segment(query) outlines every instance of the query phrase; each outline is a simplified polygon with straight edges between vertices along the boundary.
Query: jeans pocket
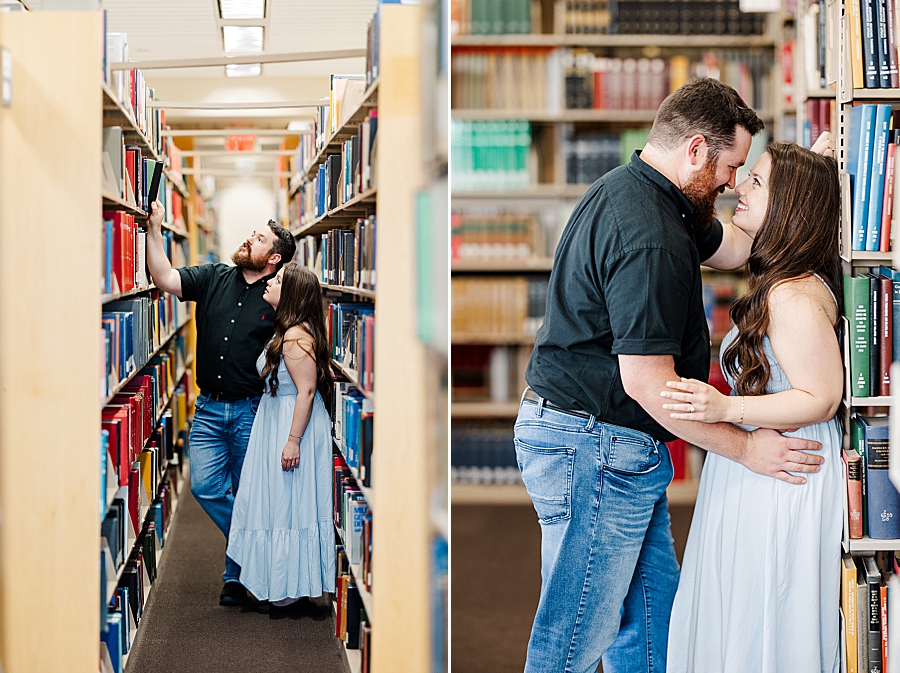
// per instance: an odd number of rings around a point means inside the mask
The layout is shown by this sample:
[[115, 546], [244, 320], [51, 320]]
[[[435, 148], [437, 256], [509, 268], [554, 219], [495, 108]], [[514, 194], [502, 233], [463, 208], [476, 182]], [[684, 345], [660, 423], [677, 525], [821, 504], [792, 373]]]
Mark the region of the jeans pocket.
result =
[[575, 449], [567, 447], [536, 447], [515, 439], [517, 460], [524, 484], [541, 522], [546, 523], [569, 519], [571, 515], [571, 496], [575, 454]]
[[207, 402], [209, 398], [207, 395], [199, 394], [195, 400], [195, 412], [200, 410], [204, 407]]
[[645, 474], [655, 470], [660, 464], [661, 458], [657, 443], [649, 437], [643, 438], [613, 432], [609, 438], [608, 455], [606, 468], [612, 471], [625, 474]]
[[259, 397], [254, 397], [249, 400], [250, 409], [254, 416], [256, 415], [259, 407], [261, 398]]

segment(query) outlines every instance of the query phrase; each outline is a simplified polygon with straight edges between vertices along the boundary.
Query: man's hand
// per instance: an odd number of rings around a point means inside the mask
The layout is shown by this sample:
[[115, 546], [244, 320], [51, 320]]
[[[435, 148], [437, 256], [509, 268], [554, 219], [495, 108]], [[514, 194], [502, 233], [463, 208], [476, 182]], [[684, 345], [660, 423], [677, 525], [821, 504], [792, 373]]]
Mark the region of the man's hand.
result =
[[812, 152], [828, 157], [835, 158], [835, 139], [833, 134], [829, 131], [825, 131], [818, 137], [812, 147], [810, 148]]
[[819, 465], [825, 460], [822, 456], [805, 453], [807, 451], [816, 451], [822, 448], [820, 443], [803, 439], [785, 437], [775, 430], [767, 429], [758, 429], [748, 435], [747, 449], [740, 462], [748, 469], [761, 475], [773, 477], [792, 484], [805, 484], [806, 478], [793, 475], [788, 472], [800, 472], [811, 473], [820, 471]]
[[157, 200], [151, 204], [151, 213], [148, 219], [148, 228], [155, 232], [159, 231], [165, 215], [165, 210], [161, 202]]

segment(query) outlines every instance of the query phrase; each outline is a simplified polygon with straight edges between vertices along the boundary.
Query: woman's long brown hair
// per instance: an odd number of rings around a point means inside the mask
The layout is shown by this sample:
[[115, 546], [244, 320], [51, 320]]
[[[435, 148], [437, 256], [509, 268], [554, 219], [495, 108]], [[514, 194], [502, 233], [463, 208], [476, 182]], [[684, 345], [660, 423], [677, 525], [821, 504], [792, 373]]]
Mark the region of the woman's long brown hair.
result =
[[723, 354], [724, 371], [735, 380], [735, 391], [741, 395], [759, 395], [765, 393], [771, 371], [762, 345], [769, 326], [768, 298], [772, 289], [780, 283], [816, 273], [826, 282], [838, 301], [838, 315], [842, 314], [842, 274], [839, 256], [840, 191], [837, 164], [835, 160], [816, 154], [793, 143], [773, 142], [766, 148], [771, 160], [768, 207], [763, 222], [753, 243], [747, 265], [750, 290], [731, 307], [731, 317], [738, 329], [738, 335]]
[[317, 389], [326, 405], [326, 409], [330, 409], [330, 401], [333, 389], [332, 377], [330, 367], [330, 357], [325, 326], [322, 291], [318, 280], [313, 272], [295, 262], [290, 262], [284, 265], [280, 298], [275, 314], [275, 334], [264, 354], [266, 362], [261, 377], [264, 381], [268, 377], [271, 395], [276, 397], [278, 386], [278, 367], [283, 354], [284, 336], [288, 329], [294, 326], [300, 326], [312, 336], [317, 376]]

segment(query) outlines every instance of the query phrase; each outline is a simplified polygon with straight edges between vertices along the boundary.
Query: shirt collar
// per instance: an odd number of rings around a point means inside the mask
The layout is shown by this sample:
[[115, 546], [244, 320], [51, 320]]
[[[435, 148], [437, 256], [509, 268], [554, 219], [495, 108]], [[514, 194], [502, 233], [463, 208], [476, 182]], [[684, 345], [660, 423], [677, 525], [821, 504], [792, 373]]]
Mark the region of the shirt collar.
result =
[[[248, 287], [252, 287], [256, 285], [261, 283], [265, 284], [269, 280], [277, 275], [277, 271], [269, 275], [265, 276], [250, 284]], [[241, 269], [235, 265], [231, 267], [235, 273], [235, 278], [242, 283], [246, 284], [246, 280], [244, 277]]]
[[669, 197], [675, 204], [684, 219], [690, 222], [693, 216], [695, 209], [684, 193], [670, 180], [640, 158], [641, 150], [635, 150], [627, 167], [630, 172], [642, 181], [652, 184], [661, 192]]

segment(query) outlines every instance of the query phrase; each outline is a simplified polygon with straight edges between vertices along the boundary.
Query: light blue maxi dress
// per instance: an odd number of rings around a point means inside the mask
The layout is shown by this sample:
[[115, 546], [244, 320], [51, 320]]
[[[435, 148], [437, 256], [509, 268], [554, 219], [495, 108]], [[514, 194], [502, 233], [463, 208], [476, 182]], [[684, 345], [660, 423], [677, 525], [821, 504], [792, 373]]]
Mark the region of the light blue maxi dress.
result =
[[[724, 457], [711, 453], [706, 456], [671, 618], [668, 645], [667, 673], [839, 673], [839, 613], [843, 493], [840, 422], [837, 418], [782, 434], [821, 442], [824, 461], [819, 472], [804, 474], [807, 484], [795, 485], [757, 474]], [[792, 389], [767, 336], [762, 343], [771, 371], [767, 394]], [[724, 339], [720, 350], [723, 354], [738, 332], [734, 327]]]
[[[259, 600], [278, 601], [288, 598], [315, 597], [335, 590], [335, 538], [333, 519], [333, 471], [331, 421], [320, 394], [316, 393], [310, 420], [301, 440], [299, 464], [292, 472], [281, 469], [281, 457], [291, 427], [297, 390], [282, 359], [277, 370], [279, 385], [275, 398], [270, 395], [268, 380], [253, 424], [233, 511], [227, 554], [241, 566], [240, 582]], [[264, 353], [257, 359], [257, 369], [260, 373], [264, 365]]]

